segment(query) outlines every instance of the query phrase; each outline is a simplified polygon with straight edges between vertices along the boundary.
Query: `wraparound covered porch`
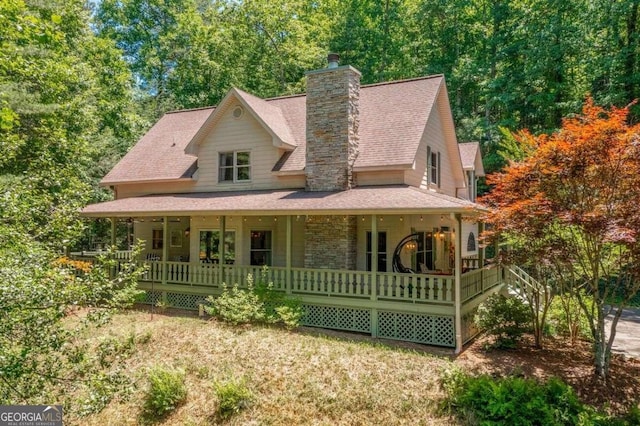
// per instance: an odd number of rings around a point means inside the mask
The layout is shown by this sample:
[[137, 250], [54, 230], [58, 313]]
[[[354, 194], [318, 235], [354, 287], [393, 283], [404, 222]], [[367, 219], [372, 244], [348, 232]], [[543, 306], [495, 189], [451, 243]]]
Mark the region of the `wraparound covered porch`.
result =
[[[426, 193], [410, 188], [400, 188], [401, 196], [418, 195], [401, 207], [378, 191], [351, 190], [336, 194], [278, 193], [275, 197], [283, 202], [265, 210], [265, 205], [274, 197], [273, 193], [187, 195], [157, 197], [117, 200], [85, 214], [92, 216], [110, 217], [112, 221], [112, 242], [116, 242], [118, 222], [132, 227], [131, 236], [147, 241], [146, 251], [139, 261], [147, 263], [149, 271], [139, 286], [147, 291], [146, 302], [153, 303], [163, 301], [170, 305], [193, 309], [206, 296], [220, 294], [223, 284], [245, 286], [247, 275], [261, 276], [263, 264], [269, 265], [266, 278], [276, 289], [298, 297], [306, 309], [304, 324], [370, 333], [375, 336], [453, 347], [458, 351], [473, 334], [470, 318], [478, 303], [502, 284], [501, 270], [484, 266], [484, 252], [475, 241], [482, 228], [474, 222], [476, 211], [464, 201]], [[374, 210], [358, 203], [366, 196], [377, 195], [373, 204], [381, 204]]]

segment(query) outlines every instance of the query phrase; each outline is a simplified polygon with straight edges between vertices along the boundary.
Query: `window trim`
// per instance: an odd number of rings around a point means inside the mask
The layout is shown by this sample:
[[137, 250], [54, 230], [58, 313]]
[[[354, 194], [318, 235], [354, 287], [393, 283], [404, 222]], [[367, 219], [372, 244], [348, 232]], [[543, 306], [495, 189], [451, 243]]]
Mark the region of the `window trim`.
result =
[[[380, 234], [385, 234], [385, 250], [380, 252], [380, 247], [378, 247], [378, 272], [388, 272], [388, 247], [387, 230], [378, 230], [378, 246], [380, 246]], [[372, 270], [373, 252], [372, 247], [372, 240], [373, 234], [371, 229], [365, 230], [365, 270], [370, 271]], [[381, 260], [384, 260], [384, 270], [380, 269]], [[384, 259], [381, 259], [381, 254], [384, 254]]]
[[[236, 150], [230, 151], [218, 152], [218, 183], [242, 183], [251, 182], [252, 178], [251, 150]], [[233, 164], [230, 166], [223, 165], [221, 160], [223, 155], [229, 155], [233, 153]], [[244, 154], [245, 152], [248, 156], [248, 164], [244, 165], [238, 165], [238, 154]], [[245, 167], [248, 171], [249, 179], [238, 179], [238, 170]], [[231, 180], [223, 179], [224, 174], [221, 172], [228, 169], [232, 170], [233, 179]]]
[[438, 151], [433, 151], [429, 145], [427, 147], [427, 181], [429, 185], [434, 185], [438, 188], [442, 187], [441, 186], [441, 153]]
[[[215, 259], [219, 254], [219, 245], [217, 251], [212, 251], [212, 259], [206, 259], [208, 258], [202, 259], [200, 256], [200, 251], [202, 239], [202, 232], [217, 232], [219, 235], [221, 230], [218, 228], [200, 228], [198, 234], [198, 260], [205, 263], [209, 261], [214, 262], [212, 261], [217, 260], [219, 264], [219, 259]], [[225, 234], [234, 233], [234, 241], [233, 239], [234, 248], [233, 253], [234, 251], [233, 259], [231, 259], [232, 263], [228, 263], [228, 259], [225, 259], [225, 264], [235, 264], [237, 256], [237, 233], [236, 229], [225, 229]], [[229, 251], [225, 250], [225, 257], [228, 255]]]
[[[274, 237], [273, 239], [274, 234], [273, 230], [269, 229], [251, 229], [249, 232], [249, 264], [253, 266], [263, 266], [261, 265], [254, 265], [252, 262], [252, 253], [255, 252], [268, 253], [267, 258], [267, 263], [263, 264], [269, 266], [273, 266]], [[252, 245], [254, 233], [267, 233], [267, 231], [270, 235], [269, 240], [269, 247], [264, 249], [254, 249]]]

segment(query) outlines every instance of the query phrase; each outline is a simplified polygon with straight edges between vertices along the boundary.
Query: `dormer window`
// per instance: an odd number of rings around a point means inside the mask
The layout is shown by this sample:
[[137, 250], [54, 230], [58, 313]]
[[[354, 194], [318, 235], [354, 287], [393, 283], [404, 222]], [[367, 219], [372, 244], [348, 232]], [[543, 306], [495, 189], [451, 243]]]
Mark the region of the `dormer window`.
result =
[[236, 151], [232, 152], [219, 153], [219, 182], [246, 182], [251, 180], [250, 151]]

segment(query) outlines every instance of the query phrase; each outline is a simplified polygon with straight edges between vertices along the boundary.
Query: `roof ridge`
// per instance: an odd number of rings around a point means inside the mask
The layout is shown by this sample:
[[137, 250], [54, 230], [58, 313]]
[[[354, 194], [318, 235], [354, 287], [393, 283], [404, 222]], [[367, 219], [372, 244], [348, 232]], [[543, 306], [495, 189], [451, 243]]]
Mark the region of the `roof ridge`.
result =
[[440, 77], [440, 78], [444, 77], [444, 74], [435, 74], [433, 75], [410, 78], [405, 79], [388, 81], [363, 85], [360, 87], [363, 88], [374, 87], [379, 86], [397, 84], [416, 81], [422, 80], [426, 80]]
[[198, 107], [192, 108], [182, 109], [167, 111], [163, 114], [171, 114], [178, 113], [195, 111], [209, 109], [214, 109], [218, 107], [216, 106], [205, 106], [203, 107]]

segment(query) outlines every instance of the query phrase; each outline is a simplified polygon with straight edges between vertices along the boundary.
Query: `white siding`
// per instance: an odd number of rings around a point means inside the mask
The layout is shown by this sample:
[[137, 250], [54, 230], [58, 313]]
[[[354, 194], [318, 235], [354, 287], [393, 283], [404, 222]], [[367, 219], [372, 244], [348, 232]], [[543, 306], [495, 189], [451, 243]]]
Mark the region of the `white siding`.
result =
[[392, 184], [404, 184], [404, 171], [376, 171], [374, 172], [357, 172], [355, 178], [357, 186], [389, 185]]
[[[198, 149], [198, 180], [194, 189], [199, 192], [210, 191], [263, 189], [304, 187], [304, 176], [281, 178], [272, 173], [272, 169], [284, 151], [273, 146], [272, 137], [252, 115], [249, 111], [245, 111], [241, 118], [237, 119], [232, 116], [233, 105], [224, 112], [209, 134], [205, 136]], [[218, 183], [218, 172], [219, 152], [250, 151], [251, 181], [239, 183]]]
[[[462, 256], [473, 256], [478, 255], [478, 243], [479, 245], [478, 224], [475, 222], [462, 222]], [[475, 244], [476, 249], [473, 251], [467, 251], [469, 236], [472, 232], [474, 234]]]
[[[190, 227], [190, 221], [189, 217], [170, 217], [168, 224], [168, 235], [163, 235], [163, 244], [167, 244], [168, 250], [168, 261], [188, 260], [190, 254], [189, 249], [189, 238], [185, 236], [186, 229]], [[163, 222], [157, 219], [154, 222], [152, 218], [147, 218], [142, 221], [138, 220], [134, 221], [134, 242], [141, 238], [145, 243], [145, 248], [142, 254], [142, 259], [146, 258], [147, 254], [152, 254], [161, 258], [163, 253], [163, 249], [153, 249], [152, 244], [152, 240], [153, 230], [163, 230]], [[176, 239], [174, 247], [170, 243], [170, 237], [172, 233], [180, 237]]]
[[[448, 216], [432, 215], [403, 215], [386, 215], [378, 217], [377, 232], [387, 232], [387, 271], [392, 272], [393, 252], [402, 239], [414, 232], [432, 232], [435, 228], [448, 227], [452, 231], [454, 224]], [[358, 215], [357, 242], [357, 269], [366, 270], [366, 232], [371, 230], [371, 215]], [[436, 259], [435, 267], [444, 271], [448, 269], [448, 257], [445, 253], [452, 238], [451, 233], [447, 233], [444, 238], [437, 238], [435, 243]], [[404, 266], [418, 269], [413, 263], [413, 253], [403, 250], [400, 255], [401, 261]]]
[[[438, 108], [433, 108], [420, 143], [416, 157], [415, 169], [405, 172], [405, 183], [422, 188], [430, 188], [445, 194], [456, 197], [456, 184], [454, 174], [452, 170], [453, 165], [445, 137], [440, 115]], [[440, 173], [441, 183], [440, 188], [433, 184], [428, 184], [427, 155], [427, 146], [429, 146], [434, 153], [440, 153], [441, 159], [441, 168]]]

